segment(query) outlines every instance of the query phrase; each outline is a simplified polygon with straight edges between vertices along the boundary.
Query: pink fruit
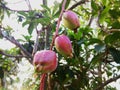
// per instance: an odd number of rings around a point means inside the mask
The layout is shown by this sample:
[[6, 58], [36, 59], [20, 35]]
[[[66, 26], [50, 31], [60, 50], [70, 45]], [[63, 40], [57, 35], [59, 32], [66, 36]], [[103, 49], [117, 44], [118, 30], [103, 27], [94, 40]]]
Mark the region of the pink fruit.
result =
[[80, 25], [79, 19], [77, 15], [75, 15], [77, 14], [72, 11], [68, 10], [69, 11], [65, 11], [63, 14], [62, 20], [65, 27], [66, 27], [72, 30], [76, 30]]
[[57, 62], [57, 57], [55, 52], [51, 50], [40, 50], [42, 51], [37, 51], [34, 56], [33, 61], [34, 66], [35, 64], [36, 70], [36, 71], [44, 73], [46, 73], [54, 71], [57, 67], [58, 61]]
[[57, 36], [55, 40], [55, 44], [56, 50], [64, 56], [67, 57], [73, 57], [72, 51], [72, 47], [71, 42], [68, 37], [62, 34], [62, 35]]

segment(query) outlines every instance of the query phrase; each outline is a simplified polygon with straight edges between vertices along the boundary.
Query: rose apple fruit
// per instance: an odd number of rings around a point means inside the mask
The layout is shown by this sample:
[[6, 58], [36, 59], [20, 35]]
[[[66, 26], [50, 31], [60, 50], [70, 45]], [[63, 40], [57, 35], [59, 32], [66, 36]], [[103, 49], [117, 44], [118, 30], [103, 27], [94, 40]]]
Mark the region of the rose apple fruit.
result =
[[71, 42], [68, 37], [63, 34], [58, 36], [55, 38], [55, 46], [57, 51], [61, 54], [66, 57], [73, 57], [72, 50], [72, 46]]
[[63, 25], [68, 28], [72, 30], [77, 30], [77, 29], [80, 25], [79, 19], [77, 15], [77, 14], [70, 10], [68, 10], [64, 12], [62, 18]]
[[57, 67], [58, 61], [57, 62], [57, 57], [55, 52], [51, 50], [40, 50], [42, 51], [37, 51], [34, 56], [33, 60], [33, 64], [35, 65], [37, 73], [38, 72], [46, 73], [54, 71]]

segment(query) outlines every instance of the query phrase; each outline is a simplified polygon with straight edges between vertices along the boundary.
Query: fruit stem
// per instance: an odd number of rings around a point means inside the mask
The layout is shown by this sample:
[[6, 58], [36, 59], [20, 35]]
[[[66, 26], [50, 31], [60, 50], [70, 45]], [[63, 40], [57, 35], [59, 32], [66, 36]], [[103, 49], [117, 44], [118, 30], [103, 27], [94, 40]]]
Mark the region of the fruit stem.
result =
[[[62, 3], [62, 9], [60, 13], [60, 15], [57, 22], [56, 30], [54, 36], [53, 35], [52, 42], [51, 42], [50, 50], [52, 50], [53, 47], [54, 46], [54, 41], [55, 41], [55, 39], [58, 36], [59, 27], [60, 27], [60, 22], [62, 18], [62, 16], [65, 10], [66, 0], [63, 1], [63, 3]], [[50, 75], [49, 75], [49, 84], [50, 84]], [[49, 88], [50, 88], [50, 85], [49, 85]], [[40, 90], [43, 90], [43, 89], [40, 89]], [[43, 86], [44, 86], [44, 85]], [[43, 88], [44, 88], [44, 87]]]
[[75, 28], [74, 31], [74, 33], [77, 33], [77, 28]]
[[45, 73], [43, 74], [42, 75], [40, 81], [40, 86], [39, 90], [44, 90], [45, 83], [45, 79], [47, 74]]
[[64, 14], [65, 8], [66, 0], [64, 0], [62, 5], [62, 9], [59, 17], [57, 23], [55, 35], [53, 37], [51, 44], [50, 50], [52, 50], [52, 49], [54, 45], [54, 41], [55, 39], [58, 35], [59, 28], [60, 26], [60, 22], [62, 18], [63, 12]]

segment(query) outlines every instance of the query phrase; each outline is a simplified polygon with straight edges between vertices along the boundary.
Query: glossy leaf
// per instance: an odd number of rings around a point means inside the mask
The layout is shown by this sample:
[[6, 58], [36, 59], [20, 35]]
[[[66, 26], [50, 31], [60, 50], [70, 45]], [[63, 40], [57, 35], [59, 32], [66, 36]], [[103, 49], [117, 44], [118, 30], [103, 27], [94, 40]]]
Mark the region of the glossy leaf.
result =
[[[55, 14], [55, 16], [59, 16], [60, 13], [62, 8], [62, 4], [64, 0], [62, 0], [61, 4], [59, 5], [59, 9]], [[71, 0], [66, 0], [65, 10], [66, 8], [67, 10], [67, 8], [69, 5]]]
[[95, 15], [97, 14], [97, 11], [99, 8], [95, 1], [93, 0], [91, 0], [91, 6], [93, 10], [92, 14], [93, 12], [93, 15]]
[[99, 43], [97, 44], [102, 44], [103, 43], [100, 39], [94, 38], [92, 38], [88, 40], [88, 45], [94, 44]]
[[101, 12], [100, 17], [100, 23], [103, 23], [107, 17], [109, 10], [111, 7], [112, 6], [108, 6]]
[[31, 35], [34, 29], [34, 24], [32, 23], [31, 22], [28, 28], [28, 33]]
[[91, 6], [93, 9], [93, 10], [97, 11], [98, 10], [98, 6], [95, 2], [94, 0], [91, 0]]
[[115, 62], [120, 64], [120, 51], [112, 47], [109, 48], [110, 53], [112, 56]]
[[42, 8], [48, 12], [51, 13], [51, 9], [45, 5], [41, 5]]
[[104, 40], [107, 45], [109, 43], [110, 44], [114, 43], [119, 40], [120, 40], [120, 32], [118, 32], [120, 31], [116, 32], [105, 37], [105, 40]]

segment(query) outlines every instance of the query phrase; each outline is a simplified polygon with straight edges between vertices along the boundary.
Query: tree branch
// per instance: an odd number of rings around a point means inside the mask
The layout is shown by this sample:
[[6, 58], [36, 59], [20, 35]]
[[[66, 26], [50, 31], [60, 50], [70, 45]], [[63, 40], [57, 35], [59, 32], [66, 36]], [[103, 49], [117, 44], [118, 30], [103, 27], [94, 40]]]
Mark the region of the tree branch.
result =
[[87, 2], [89, 1], [87, 0], [80, 0], [80, 1], [76, 3], [69, 8], [69, 10], [72, 10], [78, 6]]
[[46, 49], [50, 46], [50, 42], [49, 41], [51, 40], [49, 40], [51, 32], [52, 29], [50, 25], [49, 24], [45, 30], [45, 49]]
[[1, 30], [1, 26], [0, 28], [0, 35], [5, 38], [9, 41], [14, 44], [21, 49], [24, 53], [26, 55], [32, 59], [32, 55], [28, 52], [26, 50], [14, 37], [7, 35], [6, 34], [4, 30]]
[[46, 5], [47, 7], [47, 0], [43, 0], [43, 5]]
[[96, 88], [95, 90], [102, 90], [104, 87], [105, 86], [114, 81], [115, 81], [120, 78], [120, 75], [117, 76], [113, 78], [111, 78], [106, 81]]
[[0, 49], [0, 54], [4, 55], [8, 57], [16, 58], [20, 58], [24, 57], [29, 58], [28, 56], [20, 55], [14, 55], [8, 54], [4, 52], [1, 50]]
[[111, 30], [106, 31], [110, 33], [115, 32], [120, 32], [120, 29], [109, 29]]
[[91, 24], [94, 18], [92, 15], [89, 20], [89, 22], [87, 26], [91, 26]]
[[55, 35], [53, 37], [51, 45], [50, 50], [52, 50], [54, 43], [54, 41], [56, 37], [58, 34], [60, 23], [60, 22], [62, 18], [63, 13], [65, 9], [66, 0], [64, 0], [63, 4], [62, 5], [62, 9], [59, 17], [57, 23]]
[[32, 9], [31, 5], [29, 0], [25, 0], [27, 5], [28, 5], [29, 10], [31, 11]]
[[29, 12], [31, 10], [15, 10], [11, 9], [4, 4], [5, 3], [0, 2], [1, 6], [0, 4], [0, 8], [1, 8], [15, 12], [23, 11], [24, 12]]
[[99, 21], [102, 10], [102, 7], [101, 9], [98, 13], [97, 24], [98, 27], [104, 32], [108, 34], [112, 33], [113, 32], [119, 32], [120, 30], [120, 29], [110, 29], [106, 28], [102, 25], [100, 23], [100, 21]]
[[32, 55], [33, 57], [36, 52], [38, 48], [39, 40], [39, 38], [41, 31], [42, 30], [38, 30], [36, 27], [36, 31], [37, 35], [36, 38], [33, 49]]

